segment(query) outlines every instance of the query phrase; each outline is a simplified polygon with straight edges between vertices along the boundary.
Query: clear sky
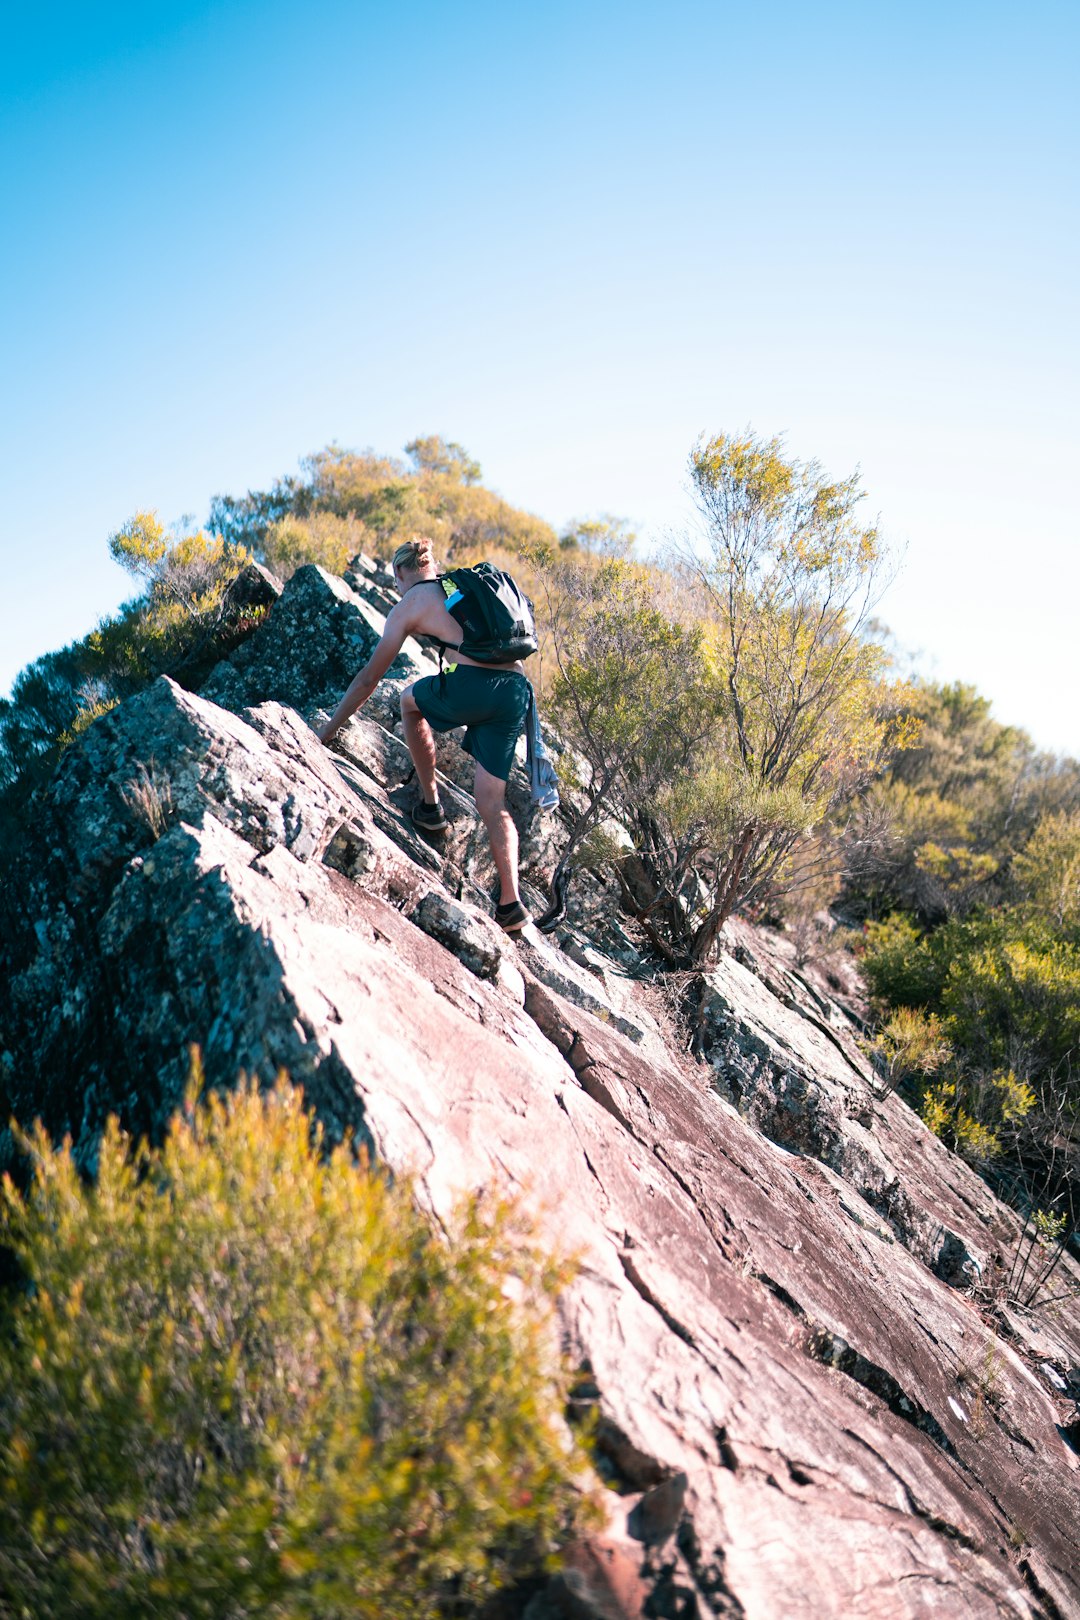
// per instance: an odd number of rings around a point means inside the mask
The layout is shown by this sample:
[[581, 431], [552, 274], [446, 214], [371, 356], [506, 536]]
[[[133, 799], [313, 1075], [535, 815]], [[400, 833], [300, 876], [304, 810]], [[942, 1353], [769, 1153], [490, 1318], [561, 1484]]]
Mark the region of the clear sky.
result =
[[686, 520], [686, 454], [697, 435], [752, 426], [839, 476], [861, 466], [870, 511], [904, 551], [903, 569], [879, 610], [928, 675], [972, 681], [1043, 746], [1080, 755], [1076, 466], [1080, 375], [1077, 305], [1080, 9], [1073, 0], [772, 4], [558, 0], [537, 5], [238, 0], [19, 5], [0, 0], [0, 461], [3, 473], [0, 692], [28, 660], [86, 631], [129, 593], [106, 539], [138, 507], [205, 520], [212, 494], [264, 487], [328, 441], [396, 453], [419, 432], [463, 442], [500, 493], [555, 523], [611, 511], [653, 536]]

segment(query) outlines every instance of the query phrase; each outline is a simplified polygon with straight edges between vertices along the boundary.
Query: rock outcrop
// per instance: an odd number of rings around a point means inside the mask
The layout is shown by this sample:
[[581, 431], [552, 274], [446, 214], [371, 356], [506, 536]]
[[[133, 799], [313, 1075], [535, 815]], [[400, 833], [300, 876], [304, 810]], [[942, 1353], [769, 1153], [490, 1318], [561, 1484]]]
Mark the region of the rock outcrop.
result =
[[[1060, 1617], [1080, 1614], [1080, 1459], [1075, 1450], [1080, 1304], [1021, 1314], [993, 1295], [995, 1268], [1019, 1238], [1016, 1217], [893, 1096], [880, 1097], [847, 1016], [787, 960], [782, 943], [737, 925], [702, 1002], [695, 1063], [673, 1050], [632, 972], [632, 940], [607, 953], [579, 929], [554, 942], [529, 930], [516, 942], [495, 929], [461, 750], [440, 743], [452, 834], [437, 852], [409, 828], [409, 758], [393, 728], [392, 692], [346, 727], [337, 756], [320, 747], [306, 721], [335, 700], [377, 637], [386, 603], [376, 568], [360, 565], [346, 584], [309, 567], [294, 576], [260, 628], [194, 694], [165, 679], [95, 722], [67, 753], [42, 803], [33, 857], [8, 877], [18, 892], [17, 922], [0, 946], [0, 1105], [72, 1136], [88, 1169], [106, 1112], [155, 1133], [180, 1099], [194, 1042], [214, 1083], [289, 1070], [335, 1135], [353, 1129], [380, 1159], [412, 1172], [437, 1214], [464, 1189], [495, 1181], [520, 1191], [581, 1270], [560, 1305], [566, 1342], [582, 1368], [573, 1401], [592, 1408], [610, 1520], [523, 1609], [528, 1616], [916, 1617]], [[540, 882], [558, 829], [529, 817], [521, 783], [513, 786], [529, 877]], [[398, 685], [431, 666], [411, 647], [393, 672]], [[520, 1615], [527, 1600], [508, 1597], [497, 1612]]]

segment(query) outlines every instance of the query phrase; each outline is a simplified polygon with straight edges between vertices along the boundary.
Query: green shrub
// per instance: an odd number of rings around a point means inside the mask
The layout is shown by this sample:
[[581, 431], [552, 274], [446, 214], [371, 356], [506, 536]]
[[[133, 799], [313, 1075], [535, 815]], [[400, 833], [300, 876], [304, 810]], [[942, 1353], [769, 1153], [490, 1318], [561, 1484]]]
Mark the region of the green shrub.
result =
[[1080, 811], [1043, 815], [1030, 840], [1014, 862], [1013, 875], [1018, 886], [1036, 912], [1046, 915], [1061, 930], [1076, 930], [1080, 917]]
[[340, 517], [333, 513], [318, 511], [306, 518], [284, 517], [268, 527], [260, 551], [265, 564], [284, 581], [305, 564], [315, 563], [336, 574], [343, 574], [352, 558], [363, 549], [367, 535], [365, 525], [353, 516]]
[[268, 1096], [250, 1086], [184, 1109], [160, 1150], [133, 1146], [113, 1119], [103, 1139], [96, 1185], [82, 1185], [67, 1145], [56, 1151], [40, 1128], [20, 1145], [33, 1156], [34, 1181], [24, 1198], [5, 1180], [0, 1207], [0, 1243], [14, 1249], [29, 1285], [5, 1302], [0, 1331], [0, 1616], [213, 1619], [437, 1616], [545, 1558], [582, 1501], [574, 1480], [582, 1461], [558, 1416], [559, 1375], [552, 1352], [549, 1295], [563, 1273], [541, 1257], [525, 1223], [505, 1206], [473, 1199], [442, 1236], [418, 1211], [407, 1187], [368, 1173], [345, 1144], [328, 1154], [299, 1094], [283, 1082]]
[[924, 933], [908, 915], [896, 911], [880, 922], [869, 922], [865, 928], [860, 956], [862, 969], [873, 998], [888, 1007], [924, 1007], [938, 1004], [948, 970], [948, 958], [943, 962], [932, 938]]
[[976, 1165], [984, 1165], [1003, 1152], [1002, 1128], [1017, 1125], [1036, 1105], [1036, 1095], [1030, 1085], [1010, 1070], [989, 1073], [973, 1072], [960, 1078], [942, 1079], [927, 1085], [922, 1098], [921, 1111], [925, 1123], [960, 1155]]
[[968, 947], [951, 962], [941, 1001], [954, 1039], [970, 1054], [973, 1061], [983, 1065], [1020, 1065], [1032, 1073], [1046, 1074], [1080, 1048], [1080, 947], [1033, 934], [1018, 938], [1007, 912], [994, 918], [994, 927], [968, 931], [963, 943]]
[[865, 926], [862, 967], [872, 995], [881, 1008], [916, 1007], [942, 1014], [947, 1034], [968, 1064], [984, 1068], [1019, 1066], [1033, 1075], [1046, 1074], [1080, 1048], [1080, 946], [1055, 936], [1045, 920], [1018, 908], [999, 907], [962, 919], [955, 918], [928, 933], [902, 912]]
[[[927, 933], [902, 912], [865, 927], [862, 966], [882, 1024], [872, 1044], [891, 1071], [898, 1060], [925, 1079], [919, 1107], [926, 1124], [972, 1162], [984, 1165], [1012, 1151], [1012, 1167], [1027, 1175], [1029, 1168], [1017, 1159], [1017, 1125], [1028, 1118], [1026, 1160], [1053, 1163], [1056, 1128], [1051, 1123], [1042, 1139], [1035, 1105], [1053, 1111], [1058, 1101], [1076, 1108], [1076, 1090], [1069, 1059], [1080, 1047], [1080, 947], [1055, 937], [1046, 920], [1024, 908], [1000, 907], [951, 920]], [[932, 1069], [924, 1062], [907, 1065], [901, 1047], [920, 1026], [945, 1042], [942, 1062]]]
[[924, 1014], [920, 1010], [901, 1006], [893, 1011], [868, 1044], [868, 1049], [876, 1058], [882, 1079], [881, 1089], [883, 1093], [896, 1088], [917, 1076], [932, 1077], [952, 1058], [952, 1047], [939, 1018], [933, 1014]]

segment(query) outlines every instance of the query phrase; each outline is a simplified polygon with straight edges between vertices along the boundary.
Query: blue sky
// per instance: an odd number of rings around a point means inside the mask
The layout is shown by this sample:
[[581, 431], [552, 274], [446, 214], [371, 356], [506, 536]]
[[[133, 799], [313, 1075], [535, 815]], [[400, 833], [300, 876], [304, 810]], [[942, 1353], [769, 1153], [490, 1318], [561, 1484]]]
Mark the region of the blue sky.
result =
[[550, 4], [178, 3], [99, 4], [0, 8], [0, 459], [3, 465], [0, 691], [26, 661], [84, 632], [127, 594], [106, 539], [139, 506], [204, 520], [212, 494], [262, 487], [328, 441], [395, 452], [417, 433], [440, 432], [465, 444], [503, 495], [555, 522], [612, 511], [652, 537], [687, 521], [686, 456], [696, 436], [751, 425], [840, 476], [860, 465], [869, 505], [903, 552], [903, 567], [879, 610], [928, 675], [972, 681], [1043, 746], [1080, 755], [1075, 617], [1080, 584], [1073, 470], [1078, 433], [1076, 6], [955, 4]]

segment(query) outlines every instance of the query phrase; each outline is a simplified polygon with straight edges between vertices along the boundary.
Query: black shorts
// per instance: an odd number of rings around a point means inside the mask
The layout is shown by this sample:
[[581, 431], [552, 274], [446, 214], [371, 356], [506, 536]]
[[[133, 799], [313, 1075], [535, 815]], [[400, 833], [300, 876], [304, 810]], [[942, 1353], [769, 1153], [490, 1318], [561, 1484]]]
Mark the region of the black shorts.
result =
[[467, 729], [463, 741], [463, 748], [493, 776], [507, 781], [513, 763], [516, 744], [525, 723], [530, 695], [530, 682], [521, 672], [458, 665], [439, 676], [423, 677], [412, 685], [412, 693], [421, 714], [439, 734], [464, 725]]

